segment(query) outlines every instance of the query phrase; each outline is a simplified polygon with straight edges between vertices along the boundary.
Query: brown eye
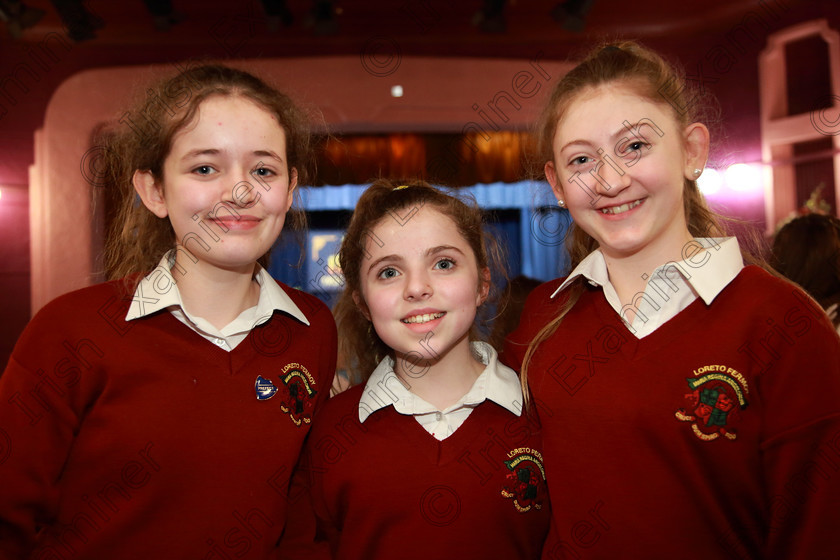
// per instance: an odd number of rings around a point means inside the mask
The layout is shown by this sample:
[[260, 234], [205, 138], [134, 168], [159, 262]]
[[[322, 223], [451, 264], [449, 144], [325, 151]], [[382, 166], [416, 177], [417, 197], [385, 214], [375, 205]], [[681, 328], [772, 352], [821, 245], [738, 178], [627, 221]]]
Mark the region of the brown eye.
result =
[[629, 143], [626, 147], [624, 151], [627, 152], [632, 152], [641, 150], [645, 146], [649, 147], [649, 145], [644, 142], [640, 141], [636, 141]]
[[251, 174], [261, 177], [269, 177], [274, 175], [275, 173], [271, 170], [267, 168], [263, 167], [253, 170]]

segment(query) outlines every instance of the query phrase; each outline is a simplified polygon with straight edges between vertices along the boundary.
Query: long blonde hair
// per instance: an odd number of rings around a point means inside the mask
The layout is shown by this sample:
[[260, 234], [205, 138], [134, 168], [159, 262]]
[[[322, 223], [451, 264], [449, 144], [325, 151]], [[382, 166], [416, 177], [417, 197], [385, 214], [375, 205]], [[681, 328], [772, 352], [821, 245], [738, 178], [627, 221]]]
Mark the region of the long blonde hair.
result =
[[[557, 84], [537, 123], [537, 146], [539, 162], [553, 161], [552, 145], [558, 124], [569, 107], [581, 93], [595, 87], [618, 82], [653, 103], [669, 106], [677, 124], [683, 127], [702, 120], [711, 110], [707, 98], [688, 85], [681, 70], [667, 62], [663, 57], [635, 42], [624, 41], [605, 44], [594, 49]], [[683, 207], [689, 232], [693, 237], [716, 237], [724, 235], [726, 231], [722, 224], [726, 220], [709, 209], [694, 180], [685, 179], [683, 191]], [[527, 348], [521, 369], [521, 382], [527, 400], [529, 394], [527, 383], [528, 367], [538, 347], [554, 333], [584, 292], [584, 283], [580, 279], [567, 289], [566, 299], [557, 315], [538, 332]], [[596, 240], [581, 228], [573, 223], [566, 238], [566, 245], [570, 258], [571, 270], [599, 246]], [[745, 260], [752, 263], [762, 262], [745, 252]]]

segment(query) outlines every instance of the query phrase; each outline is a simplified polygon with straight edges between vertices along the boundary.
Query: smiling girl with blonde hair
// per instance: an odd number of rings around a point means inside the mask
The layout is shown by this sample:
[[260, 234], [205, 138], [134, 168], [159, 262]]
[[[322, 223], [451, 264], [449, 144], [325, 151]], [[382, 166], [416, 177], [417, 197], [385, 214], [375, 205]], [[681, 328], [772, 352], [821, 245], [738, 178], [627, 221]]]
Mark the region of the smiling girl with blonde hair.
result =
[[530, 388], [541, 423], [554, 518], [543, 558], [760, 558], [799, 559], [840, 557], [836, 532], [840, 499], [840, 478], [835, 473], [840, 460], [840, 341], [822, 311], [800, 289], [754, 265], [745, 266], [737, 239], [720, 237], [723, 231], [696, 186], [709, 154], [709, 131], [697, 118], [699, 95], [688, 89], [682, 76], [659, 55], [633, 42], [620, 42], [596, 48], [558, 83], [542, 117], [540, 135], [545, 173], [560, 206], [567, 207], [575, 222], [567, 239], [573, 268], [568, 277], [545, 283], [530, 295], [517, 330], [509, 337], [503, 361], [522, 372], [523, 385]]

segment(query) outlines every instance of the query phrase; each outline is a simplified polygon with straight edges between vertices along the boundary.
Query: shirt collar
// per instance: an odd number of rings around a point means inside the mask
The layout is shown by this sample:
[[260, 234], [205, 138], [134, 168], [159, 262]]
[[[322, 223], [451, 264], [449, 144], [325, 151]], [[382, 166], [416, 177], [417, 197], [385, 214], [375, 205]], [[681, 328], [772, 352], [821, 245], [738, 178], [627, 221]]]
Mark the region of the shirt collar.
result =
[[[189, 317], [193, 319], [183, 305], [176, 282], [170, 270], [173, 264], [174, 251], [169, 251], [163, 256], [154, 270], [143, 278], [138, 284], [125, 319], [127, 321], [147, 316], [175, 305]], [[310, 322], [281, 286], [259, 264], [255, 279], [260, 287], [259, 297], [255, 312], [255, 326], [266, 322], [276, 310], [286, 313], [308, 326]]]
[[[650, 275], [654, 277], [659, 270], [666, 274], [686, 270], [690, 276], [680, 275], [708, 306], [717, 296], [738, 274], [744, 265], [737, 238], [729, 237], [727, 238], [696, 238], [683, 247], [683, 255], [689, 257], [676, 263], [668, 262], [659, 267]], [[577, 278], [583, 276], [589, 283], [603, 288], [610, 283], [609, 275], [604, 257], [600, 250], [596, 249], [585, 258], [581, 262], [551, 296], [553, 298], [567, 287]]]
[[[471, 389], [456, 403], [447, 409], [444, 413], [463, 406], [477, 406], [488, 399], [505, 408], [517, 416], [521, 415], [523, 398], [519, 378], [514, 371], [499, 362], [496, 350], [486, 342], [473, 342], [471, 346], [474, 354], [486, 367], [476, 380]], [[392, 405], [401, 414], [412, 415], [438, 411], [435, 407], [410, 391], [400, 380], [394, 371], [394, 360], [390, 356], [384, 358], [378, 365], [368, 380], [359, 403], [359, 419], [362, 423], [374, 412]]]

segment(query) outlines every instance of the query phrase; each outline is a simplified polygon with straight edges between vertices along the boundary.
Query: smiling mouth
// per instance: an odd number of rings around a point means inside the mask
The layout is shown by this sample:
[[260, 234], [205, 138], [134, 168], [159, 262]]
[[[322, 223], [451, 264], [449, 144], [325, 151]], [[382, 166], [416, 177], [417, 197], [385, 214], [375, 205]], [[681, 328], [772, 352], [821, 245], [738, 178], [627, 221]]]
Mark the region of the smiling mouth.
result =
[[601, 214], [610, 214], [614, 215], [626, 212], [640, 205], [644, 201], [641, 199], [635, 201], [616, 206], [609, 207], [600, 209]]
[[401, 319], [401, 322], [405, 324], [420, 324], [424, 323], [443, 317], [445, 314], [445, 312], [438, 312], [429, 314], [417, 315]]
[[248, 231], [260, 225], [261, 219], [253, 216], [240, 216], [236, 217], [210, 218], [211, 221], [225, 233], [233, 231]]

